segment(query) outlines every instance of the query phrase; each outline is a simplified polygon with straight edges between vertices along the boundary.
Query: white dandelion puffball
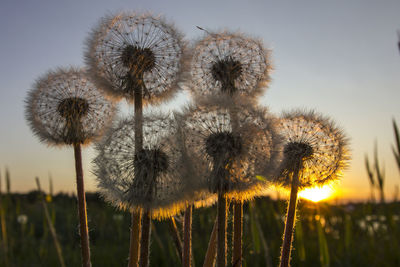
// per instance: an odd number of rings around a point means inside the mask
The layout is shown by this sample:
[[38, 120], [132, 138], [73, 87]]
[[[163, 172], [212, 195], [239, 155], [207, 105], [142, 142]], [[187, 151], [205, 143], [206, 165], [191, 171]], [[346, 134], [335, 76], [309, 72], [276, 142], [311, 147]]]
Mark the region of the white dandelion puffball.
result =
[[341, 175], [341, 171], [347, 166], [350, 157], [349, 154], [348, 142], [342, 131], [329, 119], [312, 111], [307, 111], [296, 110], [284, 113], [281, 119], [279, 128], [283, 139], [283, 159], [279, 171], [277, 181], [284, 186], [290, 186], [291, 180], [289, 174], [299, 168], [299, 187], [302, 188], [316, 186], [321, 186], [337, 179]]
[[220, 32], [222, 33], [210, 33], [196, 43], [194, 49], [190, 67], [191, 81], [191, 89], [195, 95], [214, 95], [222, 93], [231, 94], [237, 94], [254, 97], [263, 92], [269, 80], [270, 65], [268, 52], [258, 40], [247, 37], [242, 34], [238, 33]]
[[198, 101], [196, 106], [189, 107], [181, 117], [184, 136], [184, 143], [195, 164], [196, 172], [201, 174], [203, 180], [209, 190], [214, 193], [223, 191], [228, 197], [238, 199], [250, 199], [264, 191], [267, 184], [257, 179], [256, 175], [262, 173], [261, 169], [265, 169], [267, 165], [275, 165], [279, 152], [279, 138], [275, 129], [276, 119], [268, 115], [266, 109], [254, 107], [248, 103], [221, 97], [214, 97]]
[[98, 138], [111, 122], [114, 115], [115, 109], [112, 103], [105, 99], [95, 86], [88, 78], [84, 70], [75, 68], [59, 68], [54, 71], [50, 71], [38, 79], [29, 93], [26, 102], [26, 118], [34, 134], [38, 136], [40, 140], [51, 145], [74, 144], [84, 144], [89, 143], [93, 139]]
[[138, 14], [131, 12], [124, 12], [113, 16], [105, 16], [92, 32], [87, 42], [86, 61], [93, 79], [99, 87], [111, 96], [118, 98], [124, 97], [129, 101], [134, 101], [136, 92], [141, 91], [144, 103], [157, 103], [169, 98], [179, 89], [178, 83], [183, 78], [185, 59], [184, 54], [185, 46], [182, 36], [173, 26], [160, 17], [156, 17], [149, 14]]
[[187, 182], [182, 174], [182, 150], [176, 139], [178, 130], [176, 124], [169, 116], [160, 114], [153, 114], [143, 117], [143, 148], [136, 152], [135, 147], [135, 123], [134, 118], [122, 121], [115, 127], [111, 128], [100, 143], [96, 147], [98, 154], [94, 162], [99, 188], [103, 197], [119, 208], [133, 210], [145, 209], [150, 211], [153, 218], [160, 219], [170, 217], [185, 208], [187, 198], [185, 189]]

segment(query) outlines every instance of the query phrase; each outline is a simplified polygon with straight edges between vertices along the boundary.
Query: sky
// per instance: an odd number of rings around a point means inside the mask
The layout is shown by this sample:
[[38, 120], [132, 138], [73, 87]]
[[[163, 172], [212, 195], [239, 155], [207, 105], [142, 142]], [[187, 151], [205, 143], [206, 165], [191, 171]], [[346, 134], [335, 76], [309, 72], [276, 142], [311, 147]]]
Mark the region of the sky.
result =
[[[377, 141], [379, 157], [385, 169], [385, 191], [388, 200], [392, 199], [396, 188], [400, 183], [400, 172], [394, 160], [391, 147], [394, 143], [392, 123], [393, 118], [400, 124], [400, 54], [397, 46], [398, 38], [396, 31], [400, 29], [400, 2], [392, 0], [380, 1], [361, 0], [347, 1], [269, 1], [263, 0], [205, 1], [183, 1], [71, 0], [67, 1], [41, 0], [2, 0], [0, 11], [0, 34], [1, 38], [0, 61], [0, 170], [3, 179], [6, 166], [11, 174], [11, 190], [15, 192], [26, 192], [35, 189], [34, 177], [41, 177], [43, 189], [48, 185], [48, 176], [52, 176], [55, 191], [73, 192], [75, 188], [73, 149], [68, 147], [50, 147], [40, 142], [31, 132], [24, 117], [24, 101], [35, 80], [50, 69], [65, 66], [84, 66], [83, 55], [86, 41], [90, 31], [104, 15], [120, 11], [150, 12], [163, 15], [181, 31], [190, 43], [203, 34], [196, 26], [215, 31], [222, 30], [240, 31], [262, 40], [267, 48], [271, 49], [271, 59], [274, 69], [271, 75], [272, 80], [266, 93], [260, 98], [259, 103], [269, 107], [270, 111], [276, 114], [295, 108], [313, 109], [333, 119], [344, 131], [350, 139], [352, 159], [339, 184], [335, 185], [337, 197], [343, 200], [367, 199], [370, 193], [369, 184], [364, 164], [365, 153], [372, 159], [374, 146]], [[83, 155], [86, 191], [96, 191], [95, 176], [91, 173], [94, 151], [89, 147], [84, 149]], [[184, 91], [173, 101], [163, 106], [163, 110], [172, 110], [181, 106], [190, 99]]]

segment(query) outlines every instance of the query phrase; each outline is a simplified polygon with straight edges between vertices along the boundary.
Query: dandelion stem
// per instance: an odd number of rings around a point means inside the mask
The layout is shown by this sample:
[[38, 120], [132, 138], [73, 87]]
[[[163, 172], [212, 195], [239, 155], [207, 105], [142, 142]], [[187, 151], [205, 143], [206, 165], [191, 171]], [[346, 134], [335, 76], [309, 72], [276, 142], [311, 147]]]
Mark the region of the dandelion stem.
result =
[[139, 265], [141, 267], [148, 267], [149, 265], [149, 248], [150, 244], [151, 228], [150, 226], [151, 222], [150, 210], [145, 210], [143, 213], [142, 221], [141, 236], [141, 242], [140, 246], [141, 246], [140, 252]]
[[290, 262], [290, 257], [292, 241], [295, 219], [297, 200], [298, 187], [299, 183], [299, 172], [301, 163], [296, 163], [296, 166], [293, 175], [291, 186], [291, 190], [289, 203], [287, 213], [284, 235], [283, 243], [281, 251], [280, 267], [288, 267]]
[[43, 208], [45, 215], [53, 240], [56, 250], [60, 262], [60, 266], [65, 267], [61, 246], [58, 240], [57, 236], [56, 231], [52, 222], [49, 211], [48, 212], [48, 207], [45, 200], [45, 197], [41, 190], [40, 182], [38, 177], [36, 177], [36, 182], [39, 192], [41, 195], [41, 199]]
[[81, 147], [80, 143], [74, 143], [75, 166], [76, 170], [77, 192], [78, 203], [79, 223], [81, 244], [82, 264], [85, 267], [91, 267], [90, 256], [89, 239], [87, 219], [86, 203], [85, 196], [83, 176], [82, 162]]
[[184, 218], [184, 242], [182, 260], [182, 266], [185, 267], [190, 267], [191, 265], [191, 253], [192, 245], [191, 247], [192, 239], [192, 205], [190, 205], [186, 208]]
[[232, 266], [235, 267], [241, 267], [242, 265], [242, 243], [243, 221], [243, 202], [244, 201], [240, 200], [239, 201], [235, 201], [233, 205], [234, 209], [234, 224], [233, 229], [234, 227], [233, 238], [234, 242], [233, 243]]
[[138, 211], [132, 211], [131, 216], [131, 225], [130, 240], [129, 261], [128, 266], [131, 267], [137, 267], [138, 265], [139, 254], [140, 244], [140, 238], [141, 218], [141, 212], [140, 210]]
[[175, 221], [174, 217], [171, 217], [168, 221], [169, 227], [172, 234], [173, 241], [175, 244], [176, 249], [179, 260], [182, 261], [182, 243], [180, 235]]
[[134, 89], [134, 111], [135, 129], [134, 127], [135, 133], [135, 153], [143, 148], [143, 106], [142, 93], [142, 89], [140, 86]]
[[203, 267], [213, 267], [214, 265], [216, 253], [216, 249], [217, 233], [218, 222], [218, 218], [216, 218], [212, 231], [209, 242], [205, 258], [204, 262]]
[[227, 200], [225, 195], [224, 192], [219, 191], [218, 194], [217, 215], [218, 225], [217, 232], [218, 230], [217, 239], [217, 243], [218, 247], [217, 252], [217, 267], [225, 267], [226, 265], [226, 239], [227, 217]]

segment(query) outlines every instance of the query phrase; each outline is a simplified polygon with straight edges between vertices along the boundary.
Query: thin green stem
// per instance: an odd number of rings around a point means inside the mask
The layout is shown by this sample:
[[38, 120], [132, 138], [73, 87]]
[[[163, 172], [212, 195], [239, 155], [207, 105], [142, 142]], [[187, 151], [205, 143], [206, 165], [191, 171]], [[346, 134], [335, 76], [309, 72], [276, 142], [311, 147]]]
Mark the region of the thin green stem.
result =
[[61, 246], [58, 240], [57, 236], [56, 231], [52, 222], [45, 199], [45, 197], [41, 190], [40, 182], [38, 177], [36, 177], [36, 182], [39, 192], [41, 195], [41, 200], [46, 220], [48, 224], [53, 240], [60, 263], [60, 267], [65, 267], [65, 263], [63, 257]]
[[210, 238], [206, 254], [204, 262], [203, 267], [213, 267], [215, 262], [216, 253], [217, 235], [218, 222], [218, 218], [216, 218], [215, 221]]
[[182, 244], [181, 237], [176, 224], [174, 217], [171, 217], [168, 221], [169, 226], [171, 234], [172, 234], [173, 241], [175, 245], [177, 253], [177, 255], [180, 261], [182, 261]]

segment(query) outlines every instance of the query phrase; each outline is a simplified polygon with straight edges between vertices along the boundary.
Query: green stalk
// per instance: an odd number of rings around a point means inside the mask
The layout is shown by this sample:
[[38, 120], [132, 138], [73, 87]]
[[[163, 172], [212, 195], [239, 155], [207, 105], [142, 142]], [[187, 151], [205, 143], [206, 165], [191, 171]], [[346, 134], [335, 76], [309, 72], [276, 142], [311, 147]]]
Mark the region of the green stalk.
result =
[[265, 266], [268, 267], [272, 267], [271, 258], [268, 245], [259, 220], [256, 207], [254, 204], [255, 203], [250, 203], [250, 210], [252, 214], [251, 219], [254, 222], [256, 230], [258, 231], [260, 240], [263, 247], [264, 251], [263, 255], [265, 260]]
[[178, 230], [174, 217], [171, 217], [168, 221], [170, 231], [172, 235], [173, 241], [175, 245], [177, 255], [179, 260], [182, 261], [182, 243], [179, 231]]
[[399, 130], [397, 126], [396, 122], [393, 118], [393, 125], [395, 140], [396, 143], [395, 146], [392, 146], [392, 149], [396, 162], [399, 169], [400, 171], [400, 135]]
[[378, 152], [377, 143], [375, 143], [374, 152], [374, 158], [375, 164], [374, 164], [376, 175], [377, 180], [378, 182], [378, 186], [380, 193], [380, 202], [383, 203], [385, 202], [384, 190], [385, 172], [383, 166], [381, 169], [379, 162], [378, 156]]
[[330, 258], [327, 240], [326, 241], [325, 231], [322, 226], [320, 219], [320, 212], [319, 207], [317, 202], [317, 211], [316, 222], [318, 235], [318, 239], [319, 249], [320, 255], [319, 255], [321, 267], [329, 267], [330, 265]]
[[153, 237], [155, 241], [158, 245], [161, 251], [162, 256], [160, 258], [166, 261], [170, 260], [169, 259], [169, 257], [167, 256], [164, 244], [157, 232], [157, 229], [154, 223], [151, 220], [151, 225], [152, 237]]
[[48, 209], [45, 199], [45, 195], [42, 193], [39, 179], [40, 178], [36, 177], [36, 182], [39, 192], [40, 195], [41, 193], [41, 200], [46, 220], [48, 224], [53, 240], [60, 263], [60, 266], [65, 267], [61, 246], [58, 240], [57, 236], [56, 231], [52, 222]]
[[212, 231], [209, 242], [204, 262], [203, 267], [213, 267], [215, 262], [216, 251], [217, 235], [218, 219], [216, 218]]

